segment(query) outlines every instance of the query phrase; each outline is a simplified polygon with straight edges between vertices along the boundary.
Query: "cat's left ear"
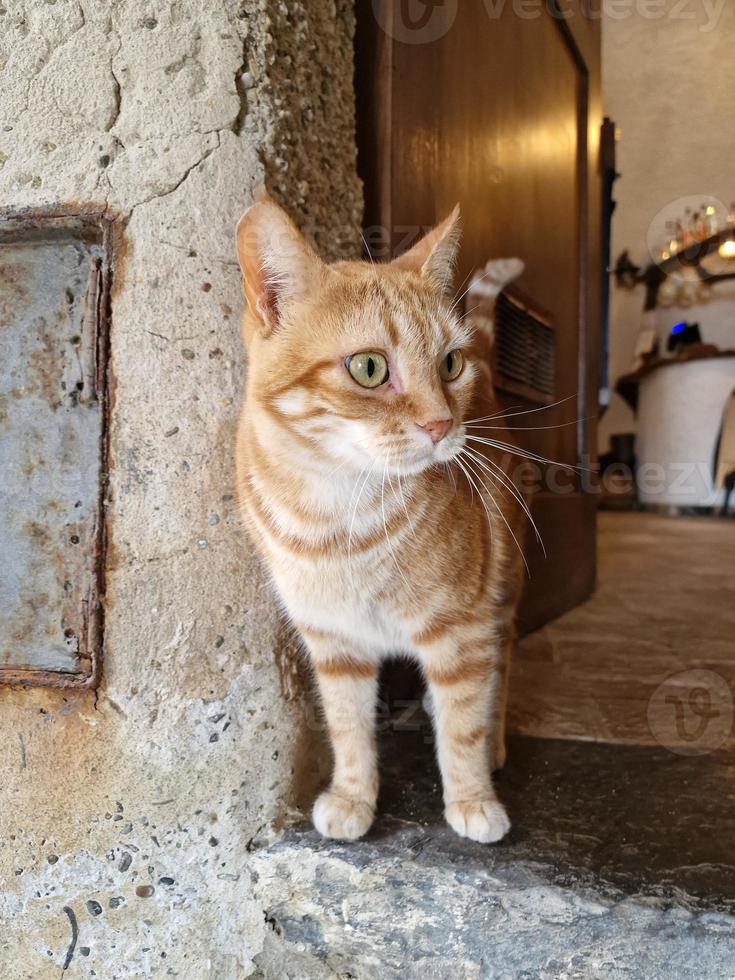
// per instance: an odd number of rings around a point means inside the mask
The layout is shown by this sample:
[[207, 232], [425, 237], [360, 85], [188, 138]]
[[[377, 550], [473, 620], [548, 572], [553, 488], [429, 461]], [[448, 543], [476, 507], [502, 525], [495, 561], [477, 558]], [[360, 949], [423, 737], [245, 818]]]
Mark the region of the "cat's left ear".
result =
[[457, 203], [450, 215], [428, 233], [408, 251], [393, 261], [395, 267], [417, 272], [428, 279], [435, 287], [444, 292], [450, 290], [461, 234], [460, 209]]

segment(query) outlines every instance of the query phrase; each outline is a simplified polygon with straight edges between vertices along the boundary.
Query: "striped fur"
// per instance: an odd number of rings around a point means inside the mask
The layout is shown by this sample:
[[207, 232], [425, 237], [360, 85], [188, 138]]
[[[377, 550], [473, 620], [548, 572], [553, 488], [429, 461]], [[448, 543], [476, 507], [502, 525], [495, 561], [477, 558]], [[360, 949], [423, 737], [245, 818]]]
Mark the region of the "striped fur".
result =
[[[239, 500], [250, 532], [265, 560], [282, 603], [303, 638], [314, 667], [334, 751], [333, 783], [314, 805], [314, 825], [326, 836], [356, 839], [373, 821], [378, 788], [374, 718], [379, 662], [400, 650], [420, 662], [430, 690], [447, 819], [457, 832], [482, 842], [500, 839], [510, 825], [493, 789], [490, 770], [504, 761], [504, 715], [509, 653], [514, 640], [513, 620], [521, 582], [521, 560], [510, 530], [520, 539], [520, 506], [478, 467], [474, 491], [454, 461], [465, 440], [464, 420], [493, 412], [486, 334], [473, 338], [450, 305], [441, 287], [449, 280], [459, 231], [456, 212], [404, 257], [387, 265], [321, 262], [275, 203], [263, 198], [248, 210], [238, 226], [238, 250], [248, 302], [243, 328], [248, 352], [248, 380], [237, 444]], [[384, 352], [390, 365], [390, 380], [377, 389], [362, 389], [347, 372], [345, 358], [365, 350]], [[455, 348], [464, 351], [465, 367], [456, 380], [444, 383], [438, 373], [439, 360]], [[452, 417], [452, 430], [435, 446], [418, 424]], [[501, 465], [489, 449], [486, 460]]]

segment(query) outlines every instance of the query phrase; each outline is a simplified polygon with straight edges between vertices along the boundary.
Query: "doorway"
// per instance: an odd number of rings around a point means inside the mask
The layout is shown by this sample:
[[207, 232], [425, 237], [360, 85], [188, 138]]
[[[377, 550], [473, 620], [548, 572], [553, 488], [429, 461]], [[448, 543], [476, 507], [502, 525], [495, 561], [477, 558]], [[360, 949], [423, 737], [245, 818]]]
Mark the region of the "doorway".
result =
[[[516, 800], [527, 837], [516, 839], [516, 858], [534, 857], [537, 840], [550, 841], [546, 855], [573, 877], [583, 869], [638, 893], [675, 895], [679, 887], [710, 908], [728, 907], [735, 898], [735, 869], [720, 845], [735, 840], [735, 828], [725, 808], [732, 776], [735, 617], [732, 612], [735, 522], [717, 517], [722, 500], [698, 514], [652, 505], [633, 492], [638, 475], [634, 449], [638, 416], [621, 412], [633, 360], [648, 353], [636, 345], [648, 324], [644, 304], [667, 242], [644, 264], [623, 261], [618, 276], [608, 276], [637, 225], [625, 214], [641, 196], [614, 179], [640, 179], [665, 152], [638, 153], [644, 134], [624, 122], [631, 118], [657, 140], [661, 98], [645, 86], [643, 49], [649, 50], [656, 27], [638, 12], [624, 21], [592, 16], [589, 3], [553, 4], [538, 4], [537, 17], [519, 17], [512, 4], [426, 5], [426, 19], [407, 20], [405, 3], [358, 2], [357, 71], [359, 166], [365, 186], [365, 238], [371, 254], [382, 259], [397, 254], [460, 201], [465, 225], [456, 288], [491, 258], [519, 256], [527, 265], [519, 286], [524, 302], [554, 329], [553, 399], [497, 387], [499, 406], [531, 412], [527, 431], [512, 433], [523, 448], [586, 472], [611, 463], [608, 438], [620, 434], [612, 461], [629, 467], [607, 470], [601, 484], [576, 476], [560, 491], [535, 493], [533, 511], [547, 550], [529, 552], [530, 573], [520, 614], [522, 641], [512, 669], [509, 764], [498, 778], [499, 794]], [[417, 679], [402, 666], [390, 670], [386, 680], [387, 698], [416, 698]], [[428, 723], [413, 725], [419, 735], [391, 732], [413, 759], [430, 757]], [[617, 53], [621, 96], [603, 98], [602, 51]], [[385, 791], [396, 807], [411, 805], [403, 771]], [[725, 214], [711, 253], [735, 236], [735, 210]], [[720, 361], [735, 353], [735, 327], [727, 337], [712, 327]], [[725, 289], [732, 269], [704, 264], [705, 275]], [[656, 355], [665, 360], [668, 336], [675, 321], [658, 327]], [[686, 43], [712, 53], [717, 43], [694, 35]], [[692, 827], [710, 827], [709, 840], [695, 840]], [[729, 445], [723, 409], [719, 445]], [[403, 753], [396, 745], [389, 754], [397, 770]], [[612, 186], [625, 204], [613, 212]], [[529, 786], [545, 787], [535, 801], [528, 797]], [[666, 22], [671, 34], [694, 27]], [[597, 821], [589, 835], [578, 832], [589, 820]], [[720, 62], [724, 64], [725, 34], [720, 30]], [[703, 72], [692, 71], [688, 84], [695, 87]], [[427, 775], [417, 783], [435, 796]], [[637, 110], [650, 99], [651, 113]]]
[[[548, 555], [532, 543], [528, 547], [529, 576], [520, 615], [521, 631], [535, 629], [591, 595], [595, 578], [595, 502], [583, 477], [595, 455], [602, 276], [589, 271], [600, 269], [602, 187], [599, 155], [600, 113], [600, 22], [557, 16], [551, 3], [532, 18], [520, 18], [509, 4], [490, 16], [482, 3], [433, 5], [429, 19], [409, 20], [406, 4], [358, 2], [356, 77], [359, 169], [365, 188], [365, 239], [374, 257], [387, 258], [399, 253], [460, 201], [463, 223], [463, 244], [457, 270], [457, 288], [490, 259], [519, 255], [526, 267], [517, 284], [525, 311], [550, 328], [551, 344], [542, 354], [552, 383], [547, 391], [505, 383], [496, 376], [498, 410], [524, 411], [523, 428], [512, 433], [523, 448], [565, 467], [562, 486], [542, 483], [534, 495], [533, 514]], [[508, 333], [508, 358], [522, 360], [517, 331]]]

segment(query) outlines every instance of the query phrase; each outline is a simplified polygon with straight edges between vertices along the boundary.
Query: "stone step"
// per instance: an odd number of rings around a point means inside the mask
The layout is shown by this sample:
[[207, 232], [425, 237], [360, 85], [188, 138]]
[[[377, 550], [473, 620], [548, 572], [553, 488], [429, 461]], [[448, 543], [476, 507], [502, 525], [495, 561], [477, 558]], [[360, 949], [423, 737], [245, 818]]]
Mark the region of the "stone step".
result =
[[[509, 837], [499, 845], [480, 845], [457, 837], [441, 822], [441, 805], [430, 746], [404, 738], [391, 740], [381, 818], [366, 838], [351, 844], [325, 840], [306, 826], [294, 827], [252, 856], [256, 894], [268, 927], [264, 950], [255, 960], [263, 978], [390, 980], [598, 978], [644, 978], [648, 980], [731, 980], [735, 975], [735, 881], [732, 803], [722, 791], [726, 777], [732, 787], [732, 764], [728, 760], [680, 758], [664, 751], [527, 739], [512, 740], [508, 765], [497, 784], [515, 822]], [[400, 778], [412, 769], [421, 773], [419, 779]]]

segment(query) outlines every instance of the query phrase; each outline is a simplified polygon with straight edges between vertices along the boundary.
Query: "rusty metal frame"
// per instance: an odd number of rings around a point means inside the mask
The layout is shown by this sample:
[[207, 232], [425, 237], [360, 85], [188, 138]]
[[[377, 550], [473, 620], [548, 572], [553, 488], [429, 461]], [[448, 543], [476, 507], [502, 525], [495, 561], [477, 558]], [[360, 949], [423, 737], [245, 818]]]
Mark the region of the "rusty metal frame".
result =
[[84, 625], [83, 642], [80, 646], [80, 658], [86, 665], [84, 670], [73, 673], [38, 668], [0, 667], [0, 686], [96, 689], [101, 679], [104, 645], [105, 560], [107, 540], [107, 498], [109, 475], [109, 441], [110, 401], [113, 379], [111, 370], [109, 337], [111, 322], [111, 303], [113, 283], [113, 261], [121, 246], [120, 226], [111, 215], [93, 208], [59, 208], [53, 209], [0, 210], [0, 243], [39, 241], [73, 236], [101, 247], [103, 257], [94, 266], [95, 273], [87, 299], [87, 312], [94, 317], [95, 367], [93, 382], [95, 394], [101, 407], [101, 426], [99, 440], [100, 477], [97, 504], [97, 520], [94, 536], [94, 576], [86, 599], [82, 600]]

